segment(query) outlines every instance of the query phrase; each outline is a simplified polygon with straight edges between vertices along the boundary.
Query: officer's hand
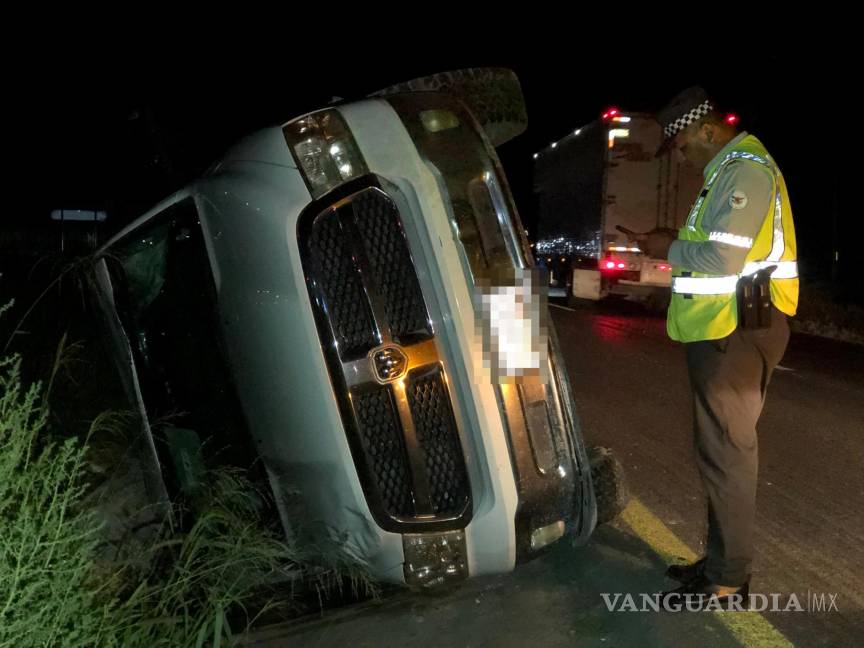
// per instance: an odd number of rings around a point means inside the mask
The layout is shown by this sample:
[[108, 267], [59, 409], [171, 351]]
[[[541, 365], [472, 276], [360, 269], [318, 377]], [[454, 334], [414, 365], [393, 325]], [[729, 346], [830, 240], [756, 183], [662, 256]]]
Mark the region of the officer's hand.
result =
[[668, 251], [671, 244], [677, 237], [677, 231], [669, 228], [657, 228], [643, 234], [638, 234], [635, 238], [640, 249], [651, 258], [660, 259], [666, 259], [668, 255]]

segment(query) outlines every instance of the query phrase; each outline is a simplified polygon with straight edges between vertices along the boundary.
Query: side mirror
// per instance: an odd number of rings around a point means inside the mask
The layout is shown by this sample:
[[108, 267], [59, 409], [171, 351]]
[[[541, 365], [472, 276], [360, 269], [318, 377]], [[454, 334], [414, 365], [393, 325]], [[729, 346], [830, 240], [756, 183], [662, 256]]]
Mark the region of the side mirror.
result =
[[467, 68], [414, 79], [385, 88], [369, 95], [373, 97], [410, 92], [443, 92], [456, 97], [466, 105], [483, 128], [492, 145], [497, 147], [524, 132], [527, 127], [527, 115], [524, 98], [518, 78], [513, 71], [503, 68]]

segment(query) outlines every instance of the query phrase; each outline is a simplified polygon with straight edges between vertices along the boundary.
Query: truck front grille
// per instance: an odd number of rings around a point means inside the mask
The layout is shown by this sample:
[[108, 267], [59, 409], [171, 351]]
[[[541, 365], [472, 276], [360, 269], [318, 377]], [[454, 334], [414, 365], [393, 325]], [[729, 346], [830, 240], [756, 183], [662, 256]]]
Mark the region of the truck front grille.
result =
[[398, 209], [390, 197], [376, 187], [367, 187], [301, 217], [298, 230], [307, 282], [335, 392], [366, 497], [375, 518], [385, 529], [401, 531], [455, 528], [466, 525], [471, 513], [471, 495], [467, 468], [444, 369]]

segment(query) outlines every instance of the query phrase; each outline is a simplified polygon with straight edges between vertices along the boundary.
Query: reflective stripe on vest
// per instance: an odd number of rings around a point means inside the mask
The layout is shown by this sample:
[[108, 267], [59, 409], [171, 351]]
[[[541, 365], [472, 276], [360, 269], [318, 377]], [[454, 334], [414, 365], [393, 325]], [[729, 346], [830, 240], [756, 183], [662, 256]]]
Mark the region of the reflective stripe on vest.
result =
[[716, 295], [731, 294], [735, 293], [738, 280], [742, 277], [749, 275], [768, 267], [777, 266], [771, 275], [771, 280], [788, 279], [798, 278], [797, 261], [760, 261], [747, 263], [740, 274], [736, 275], [705, 277], [672, 277], [672, 292], [682, 294]]
[[709, 240], [719, 242], [733, 246], [748, 249], [752, 247], [754, 242], [752, 238], [746, 237], [725, 232], [715, 232], [709, 232]]

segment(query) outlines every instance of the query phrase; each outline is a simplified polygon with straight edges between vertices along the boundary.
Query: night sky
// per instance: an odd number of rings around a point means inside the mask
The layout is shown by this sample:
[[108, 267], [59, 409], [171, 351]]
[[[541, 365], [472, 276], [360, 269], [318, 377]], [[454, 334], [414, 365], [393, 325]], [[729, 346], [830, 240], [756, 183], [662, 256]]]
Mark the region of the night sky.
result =
[[[440, 71], [477, 66], [509, 67], [520, 76], [528, 108], [529, 130], [499, 150], [524, 222], [533, 230], [531, 182], [532, 153], [594, 119], [611, 104], [627, 111], [654, 111], [681, 89], [699, 82], [726, 108], [739, 113], [744, 127], [761, 138], [786, 175], [796, 219], [801, 257], [815, 269], [827, 270], [832, 256], [832, 221], [836, 212], [841, 233], [854, 214], [845, 207], [852, 194], [843, 160], [851, 159], [850, 138], [858, 128], [848, 91], [856, 63], [839, 52], [787, 55], [724, 54], [707, 66], [681, 57], [680, 49], [613, 46], [607, 51], [566, 42], [544, 43], [430, 55], [380, 49], [338, 59], [321, 59], [320, 65], [297, 65], [298, 55], [278, 48], [206, 51], [130, 56], [93, 52], [86, 56], [59, 56], [39, 70], [21, 73], [20, 114], [11, 139], [21, 145], [20, 159], [25, 172], [5, 221], [23, 223], [43, 221], [54, 208], [107, 208], [115, 226], [136, 215], [201, 172], [235, 140], [256, 128], [284, 121], [328, 102], [332, 97], [357, 98], [389, 84]], [[841, 258], [849, 264], [855, 248], [849, 238], [840, 244]]]

